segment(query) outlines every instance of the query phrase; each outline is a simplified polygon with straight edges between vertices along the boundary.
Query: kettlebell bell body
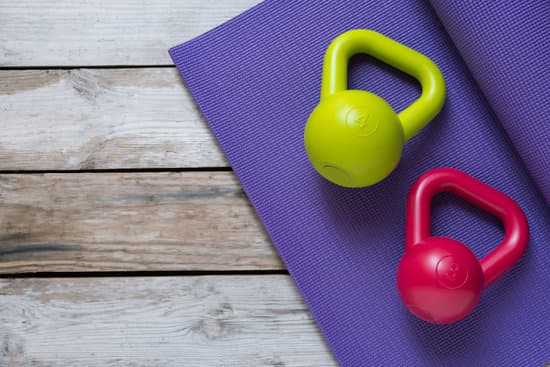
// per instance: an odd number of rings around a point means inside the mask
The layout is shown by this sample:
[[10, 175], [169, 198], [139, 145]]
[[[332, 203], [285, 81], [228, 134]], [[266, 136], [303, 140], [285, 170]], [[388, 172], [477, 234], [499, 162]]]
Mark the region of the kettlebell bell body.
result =
[[[324, 63], [320, 102], [312, 112], [305, 126], [304, 137], [306, 151], [313, 166], [323, 177], [336, 184], [347, 187], [364, 187], [377, 183], [389, 175], [398, 164], [404, 144], [434, 117], [441, 110], [445, 96], [445, 86], [443, 77], [435, 64], [427, 57], [389, 38], [371, 30], [353, 30], [342, 34], [333, 41], [327, 50]], [[370, 92], [357, 90], [347, 90], [347, 65], [350, 57], [358, 53], [369, 54], [418, 79], [422, 87], [421, 97], [399, 114], [382, 98]]]
[[[311, 161], [316, 170], [329, 180], [340, 185], [350, 187], [370, 185], [381, 180], [391, 172], [399, 162], [403, 145], [403, 132], [398, 117], [388, 103], [380, 97], [372, 93], [358, 90], [346, 90], [329, 96], [313, 110], [305, 131], [305, 142], [309, 155], [317, 158]], [[378, 156], [378, 159], [364, 159], [370, 156]], [[330, 128], [327, 128], [327, 121], [330, 121]], [[389, 141], [395, 144], [384, 144]]]
[[[528, 225], [521, 208], [509, 197], [458, 170], [444, 168], [433, 170], [420, 177], [409, 193], [407, 208], [406, 249], [398, 268], [397, 277], [399, 294], [409, 311], [419, 318], [432, 323], [443, 324], [459, 321], [470, 314], [477, 304], [483, 290], [489, 286], [519, 260], [527, 248], [528, 236]], [[431, 197], [442, 191], [449, 191], [482, 208], [502, 220], [505, 228], [504, 241], [480, 261], [475, 256], [467, 246], [451, 238], [430, 236], [430, 223], [429, 218]]]

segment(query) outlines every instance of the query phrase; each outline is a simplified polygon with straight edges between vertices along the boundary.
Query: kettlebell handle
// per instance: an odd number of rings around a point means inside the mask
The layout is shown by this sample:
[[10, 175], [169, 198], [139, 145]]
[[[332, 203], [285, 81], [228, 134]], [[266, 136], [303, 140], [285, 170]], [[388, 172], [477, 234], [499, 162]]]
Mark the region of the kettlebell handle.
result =
[[321, 92], [321, 101], [334, 93], [347, 89], [348, 65], [349, 59], [355, 54], [362, 53], [370, 55], [417, 79], [421, 83], [422, 92], [420, 97], [408, 107], [398, 114], [404, 133], [405, 143], [430, 121], [442, 108], [445, 97], [445, 84], [442, 74], [436, 65], [427, 57], [381, 34], [371, 30], [351, 30], [340, 35], [331, 43], [325, 55], [323, 70]]
[[430, 237], [430, 200], [439, 192], [450, 192], [456, 195], [494, 215], [502, 221], [505, 232], [503, 241], [480, 261], [484, 276], [484, 288], [488, 287], [519, 260], [527, 248], [529, 233], [528, 224], [524, 214], [518, 204], [506, 195], [468, 175], [458, 170], [449, 168], [441, 168], [432, 170], [420, 177], [409, 192], [407, 207], [406, 232], [406, 250], [414, 246], [425, 238]]

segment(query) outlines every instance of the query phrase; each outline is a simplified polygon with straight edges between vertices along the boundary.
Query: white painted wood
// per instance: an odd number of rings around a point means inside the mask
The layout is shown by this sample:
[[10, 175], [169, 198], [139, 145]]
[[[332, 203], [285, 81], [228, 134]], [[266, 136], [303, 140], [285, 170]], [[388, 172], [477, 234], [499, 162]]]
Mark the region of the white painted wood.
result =
[[175, 68], [140, 68], [136, 69], [100, 69], [0, 71], [0, 170], [60, 170], [138, 168], [198, 167], [220, 167], [228, 165], [224, 157]]
[[232, 172], [155, 172], [151, 173], [75, 173], [53, 174], [16, 174], [0, 175], [0, 273], [97, 271], [190, 270], [233, 270], [283, 269], [284, 267]]
[[0, 66], [65, 66], [110, 65], [151, 65], [172, 64], [167, 52], [168, 48], [193, 38], [228, 20], [260, 2], [259, 0], [157, 0], [151, 1], [123, 0], [0, 0]]
[[336, 367], [335, 363], [290, 278], [283, 275], [258, 276], [88, 278], [78, 279], [20, 279], [0, 281], [0, 366], [50, 366], [85, 367], [97, 366], [190, 367], [307, 367]]

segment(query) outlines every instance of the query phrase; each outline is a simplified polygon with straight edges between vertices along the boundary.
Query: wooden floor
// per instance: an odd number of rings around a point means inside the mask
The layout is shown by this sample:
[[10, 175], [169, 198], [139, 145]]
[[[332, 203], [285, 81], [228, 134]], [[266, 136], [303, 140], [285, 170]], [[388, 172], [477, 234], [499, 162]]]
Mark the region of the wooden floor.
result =
[[209, 130], [172, 65], [166, 49], [202, 33], [255, 5], [259, 0], [162, 0], [150, 1], [124, 0], [0, 0], [0, 366], [225, 366], [316, 366], [336, 366], [313, 320]]

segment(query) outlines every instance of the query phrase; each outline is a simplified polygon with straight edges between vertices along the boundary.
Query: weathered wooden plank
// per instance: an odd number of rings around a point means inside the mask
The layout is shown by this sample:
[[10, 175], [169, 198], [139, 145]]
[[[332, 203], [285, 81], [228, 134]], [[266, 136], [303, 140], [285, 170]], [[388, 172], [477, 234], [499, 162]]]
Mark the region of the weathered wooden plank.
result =
[[259, 0], [237, 0], [227, 1], [205, 0], [183, 0], [179, 1], [165, 0], [146, 1], [124, 0], [20, 0], [16, 1], [0, 0], [0, 66], [137, 65], [156, 65], [172, 63], [167, 53], [168, 48], [197, 36], [233, 17], [260, 2]]
[[271, 276], [233, 276], [191, 277], [20, 279], [0, 281], [0, 366], [69, 366], [73, 367], [96, 366], [196, 367], [301, 366], [332, 367], [336, 365], [321, 337], [307, 309], [288, 276], [275, 275]]
[[241, 188], [231, 172], [160, 172], [156, 173], [74, 173], [52, 174], [0, 174], [0, 273], [79, 271], [211, 270], [281, 269], [283, 266]]
[[103, 69], [0, 71], [0, 170], [61, 170], [135, 168], [199, 167], [216, 167], [227, 166], [227, 162], [181, 80], [175, 68], [141, 68], [137, 69]]

